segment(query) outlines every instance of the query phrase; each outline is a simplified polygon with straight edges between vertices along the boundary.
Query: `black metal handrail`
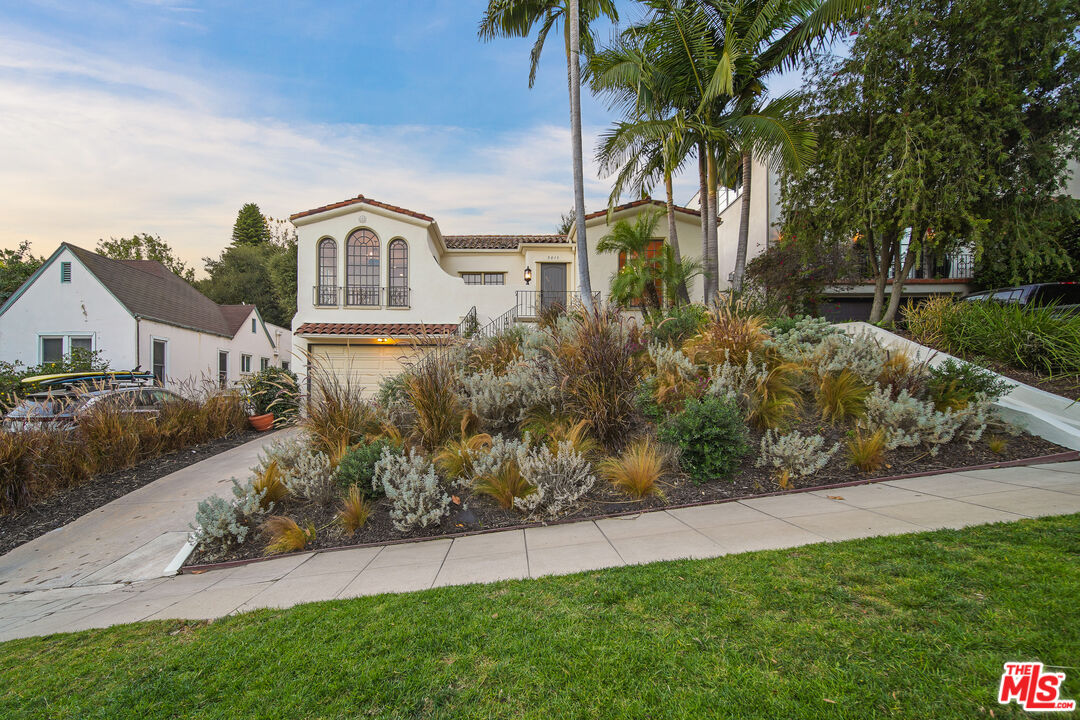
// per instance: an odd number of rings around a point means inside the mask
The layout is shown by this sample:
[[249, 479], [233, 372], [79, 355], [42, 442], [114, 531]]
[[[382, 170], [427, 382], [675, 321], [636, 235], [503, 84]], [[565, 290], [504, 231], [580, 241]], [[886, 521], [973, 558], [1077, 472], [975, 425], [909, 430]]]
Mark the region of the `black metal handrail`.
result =
[[517, 323], [518, 319], [517, 307], [512, 307], [500, 316], [492, 320], [476, 333], [481, 337], [491, 337], [500, 333]]
[[[583, 304], [584, 293], [580, 291], [520, 290], [516, 292], [516, 302], [515, 309], [518, 317], [535, 317], [542, 311], [550, 307], [558, 306], [568, 310]], [[600, 291], [592, 292], [592, 298], [594, 307], [600, 303]]]

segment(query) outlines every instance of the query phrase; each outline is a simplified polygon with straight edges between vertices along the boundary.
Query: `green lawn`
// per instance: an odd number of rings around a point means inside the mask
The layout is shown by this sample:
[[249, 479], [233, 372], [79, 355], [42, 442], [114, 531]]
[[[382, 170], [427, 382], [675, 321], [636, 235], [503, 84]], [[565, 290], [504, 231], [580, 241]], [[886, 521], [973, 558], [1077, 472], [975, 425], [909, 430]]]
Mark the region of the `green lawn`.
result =
[[[997, 706], [995, 696], [1002, 665], [1007, 660], [1034, 659], [1059, 666], [1080, 666], [1080, 515], [1017, 523], [748, 554], [712, 560], [672, 562], [545, 579], [312, 604], [285, 611], [261, 611], [212, 623], [155, 622], [0, 644], [0, 718], [44, 717], [487, 718], [495, 717], [740, 718], [962, 718], [1023, 716], [1015, 706]], [[1080, 669], [1067, 670], [1064, 697], [1080, 698]]]

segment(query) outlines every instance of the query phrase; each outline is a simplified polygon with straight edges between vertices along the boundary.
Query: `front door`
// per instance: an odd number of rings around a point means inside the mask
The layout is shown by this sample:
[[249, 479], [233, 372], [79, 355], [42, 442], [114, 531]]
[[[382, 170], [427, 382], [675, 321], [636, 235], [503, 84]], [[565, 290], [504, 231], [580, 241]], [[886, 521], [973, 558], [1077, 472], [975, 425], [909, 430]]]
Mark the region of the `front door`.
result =
[[554, 305], [567, 306], [567, 265], [563, 263], [540, 263], [540, 309], [544, 310]]

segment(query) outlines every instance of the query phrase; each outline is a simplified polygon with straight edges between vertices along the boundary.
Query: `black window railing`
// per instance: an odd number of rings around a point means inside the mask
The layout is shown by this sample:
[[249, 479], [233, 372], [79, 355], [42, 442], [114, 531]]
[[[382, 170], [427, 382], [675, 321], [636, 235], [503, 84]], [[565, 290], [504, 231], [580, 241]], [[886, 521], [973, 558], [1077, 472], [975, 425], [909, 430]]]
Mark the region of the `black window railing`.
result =
[[340, 305], [340, 287], [333, 285], [316, 285], [313, 289], [313, 304], [318, 307], [332, 307]]
[[377, 286], [346, 286], [345, 291], [345, 306], [376, 306], [380, 305], [380, 288]]
[[407, 287], [349, 286], [316, 285], [313, 289], [313, 304], [317, 307], [378, 307], [405, 308], [410, 307], [411, 289]]

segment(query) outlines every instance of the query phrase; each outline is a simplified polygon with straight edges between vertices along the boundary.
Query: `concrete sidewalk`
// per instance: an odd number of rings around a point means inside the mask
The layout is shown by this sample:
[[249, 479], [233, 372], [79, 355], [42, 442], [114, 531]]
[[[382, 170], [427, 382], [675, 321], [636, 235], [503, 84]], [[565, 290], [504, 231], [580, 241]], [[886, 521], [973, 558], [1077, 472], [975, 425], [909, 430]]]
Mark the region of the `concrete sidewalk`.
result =
[[371, 548], [305, 554], [233, 568], [122, 585], [100, 584], [59, 586], [0, 596], [0, 640], [152, 619], [209, 619], [263, 607], [286, 607], [306, 602], [389, 592], [405, 592], [437, 586], [544, 576], [669, 559], [713, 557], [731, 553], [1014, 520], [1030, 517], [1080, 512], [1080, 461], [1037, 466], [976, 471], [885, 482], [821, 492], [801, 493], [682, 509], [654, 511], [633, 516]]

